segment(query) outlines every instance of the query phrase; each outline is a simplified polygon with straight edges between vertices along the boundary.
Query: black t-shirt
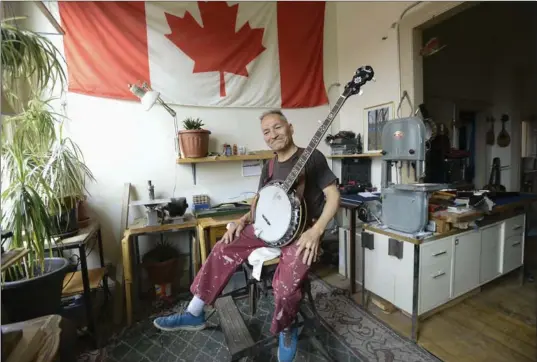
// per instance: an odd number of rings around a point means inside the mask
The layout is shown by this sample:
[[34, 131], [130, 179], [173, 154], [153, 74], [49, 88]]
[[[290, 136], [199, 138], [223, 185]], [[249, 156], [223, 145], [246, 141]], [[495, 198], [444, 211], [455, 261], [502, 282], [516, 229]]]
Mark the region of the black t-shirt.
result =
[[[323, 190], [332, 183], [336, 181], [336, 177], [329, 167], [325, 156], [315, 148], [305, 165], [305, 178], [304, 197], [309, 217], [317, 219], [321, 215], [325, 202], [325, 198]], [[272, 180], [279, 180], [284, 181], [299, 158], [299, 153], [298, 151], [285, 162], [274, 161]], [[265, 180], [268, 176], [268, 171], [269, 161], [264, 164], [259, 183], [259, 189], [262, 187]]]

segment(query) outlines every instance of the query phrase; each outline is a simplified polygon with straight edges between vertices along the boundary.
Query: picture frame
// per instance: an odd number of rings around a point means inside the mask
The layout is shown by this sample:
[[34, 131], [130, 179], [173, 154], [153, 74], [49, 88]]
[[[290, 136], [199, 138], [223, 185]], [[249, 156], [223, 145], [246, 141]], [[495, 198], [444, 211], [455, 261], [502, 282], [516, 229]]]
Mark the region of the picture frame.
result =
[[382, 150], [382, 142], [381, 138], [383, 125], [394, 118], [394, 102], [388, 102], [365, 108], [364, 107], [363, 124], [363, 134], [364, 152], [378, 152]]

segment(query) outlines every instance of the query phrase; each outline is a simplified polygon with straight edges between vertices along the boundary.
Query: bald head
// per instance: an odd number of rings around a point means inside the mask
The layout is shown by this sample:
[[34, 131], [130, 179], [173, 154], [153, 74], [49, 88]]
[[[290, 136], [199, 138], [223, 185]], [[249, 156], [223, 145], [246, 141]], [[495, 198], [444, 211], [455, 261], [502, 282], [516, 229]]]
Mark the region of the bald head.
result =
[[263, 113], [260, 118], [263, 136], [266, 143], [271, 149], [277, 152], [287, 149], [293, 145], [293, 132], [294, 134], [293, 126], [288, 121], [281, 111], [277, 110], [271, 110]]
[[262, 121], [267, 117], [271, 116], [273, 117], [277, 117], [282, 121], [288, 123], [288, 120], [283, 113], [279, 110], [273, 109], [275, 110], [270, 110], [265, 112], [260, 116], [260, 120]]

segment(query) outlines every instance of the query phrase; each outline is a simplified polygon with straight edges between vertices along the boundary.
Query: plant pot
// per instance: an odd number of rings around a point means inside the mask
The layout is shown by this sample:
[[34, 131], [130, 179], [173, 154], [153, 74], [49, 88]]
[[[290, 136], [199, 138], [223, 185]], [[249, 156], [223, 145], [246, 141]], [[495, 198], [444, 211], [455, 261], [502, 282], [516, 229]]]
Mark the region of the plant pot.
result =
[[2, 300], [3, 310], [7, 315], [9, 323], [14, 323], [51, 314], [59, 314], [61, 311], [61, 297], [63, 286], [63, 282], [67, 269], [70, 264], [68, 260], [64, 258], [44, 258], [45, 273], [40, 275], [39, 268], [36, 268], [35, 277], [30, 279], [17, 280], [5, 282], [2, 286]]
[[78, 205], [78, 221], [84, 221], [88, 219], [89, 219], [89, 213], [87, 201], [87, 197], [85, 194], [83, 200], [79, 200]]
[[191, 158], [195, 158], [206, 157], [208, 153], [209, 141], [209, 135], [212, 133], [208, 130], [201, 129], [199, 130], [183, 130], [179, 132], [180, 147], [185, 157]]
[[52, 232], [53, 236], [64, 237], [68, 237], [73, 235], [77, 233], [79, 229], [77, 211], [77, 207], [75, 206], [73, 207], [62, 211], [61, 214], [52, 216]]
[[173, 282], [177, 276], [177, 267], [179, 258], [174, 258], [161, 262], [148, 262], [142, 263], [148, 275], [149, 279], [153, 285], [162, 285], [170, 283], [174, 283]]

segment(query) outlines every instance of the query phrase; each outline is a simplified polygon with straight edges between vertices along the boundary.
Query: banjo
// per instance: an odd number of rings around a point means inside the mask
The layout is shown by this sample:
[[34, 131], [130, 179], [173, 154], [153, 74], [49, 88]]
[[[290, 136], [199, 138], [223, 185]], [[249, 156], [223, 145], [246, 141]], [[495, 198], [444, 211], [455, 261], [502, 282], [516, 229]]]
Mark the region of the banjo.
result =
[[347, 99], [354, 94], [361, 93], [361, 86], [373, 79], [374, 72], [371, 66], [359, 67], [351, 80], [347, 84], [343, 92], [325, 120], [318, 129], [309, 143], [284, 181], [276, 180], [271, 181], [260, 189], [252, 206], [252, 218], [255, 235], [271, 247], [283, 247], [294, 241], [304, 230], [308, 221], [306, 205], [304, 199], [298, 195], [295, 184], [310, 156], [317, 146]]

